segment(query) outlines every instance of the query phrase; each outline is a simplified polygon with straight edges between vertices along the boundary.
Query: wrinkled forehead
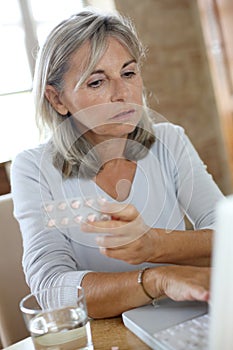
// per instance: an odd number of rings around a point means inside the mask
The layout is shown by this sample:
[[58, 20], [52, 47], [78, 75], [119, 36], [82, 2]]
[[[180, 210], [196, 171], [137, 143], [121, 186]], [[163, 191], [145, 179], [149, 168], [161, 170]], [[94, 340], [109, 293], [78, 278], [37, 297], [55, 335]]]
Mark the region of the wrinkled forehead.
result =
[[90, 39], [85, 42], [72, 54], [70, 59], [69, 66], [72, 66], [76, 68], [76, 71], [79, 71], [79, 80], [76, 86], [77, 90], [83, 82], [88, 78], [95, 69], [101, 59], [104, 55], [109, 46], [109, 44], [112, 39], [116, 41], [126, 49], [131, 57], [137, 62], [138, 58], [131, 52], [125, 42], [123, 42], [114, 36], [108, 35], [98, 42], [90, 40]]

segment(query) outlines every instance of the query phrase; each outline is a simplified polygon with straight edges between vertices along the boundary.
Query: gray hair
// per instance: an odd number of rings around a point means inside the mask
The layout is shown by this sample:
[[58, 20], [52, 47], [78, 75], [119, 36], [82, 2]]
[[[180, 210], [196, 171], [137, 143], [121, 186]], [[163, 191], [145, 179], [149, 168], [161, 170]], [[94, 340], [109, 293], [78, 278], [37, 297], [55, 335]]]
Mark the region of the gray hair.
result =
[[[130, 20], [117, 14], [106, 14], [88, 9], [74, 15], [58, 24], [51, 32], [39, 52], [36, 64], [33, 89], [35, 101], [36, 115], [36, 121], [41, 133], [48, 130], [52, 133], [51, 141], [53, 152], [53, 161], [55, 166], [62, 170], [64, 176], [81, 176], [87, 178], [91, 178], [97, 174], [101, 168], [100, 160], [92, 145], [87, 140], [84, 136], [79, 133], [69, 113], [65, 116], [58, 113], [53, 107], [47, 99], [45, 95], [46, 85], [52, 85], [58, 92], [62, 92], [64, 87], [64, 74], [68, 71], [72, 55], [86, 42], [90, 42], [90, 51], [84, 71], [78, 85], [79, 86], [84, 82], [91, 73], [106, 49], [107, 41], [108, 37], [113, 37], [126, 47], [131, 55], [136, 61], [140, 65], [145, 55], [145, 50], [139, 40], [133, 24]], [[135, 141], [138, 147], [126, 147], [124, 156], [128, 159], [133, 160], [144, 158], [148, 151], [155, 140], [152, 127], [152, 122], [147, 112], [143, 116], [133, 132], [128, 135], [128, 139]]]

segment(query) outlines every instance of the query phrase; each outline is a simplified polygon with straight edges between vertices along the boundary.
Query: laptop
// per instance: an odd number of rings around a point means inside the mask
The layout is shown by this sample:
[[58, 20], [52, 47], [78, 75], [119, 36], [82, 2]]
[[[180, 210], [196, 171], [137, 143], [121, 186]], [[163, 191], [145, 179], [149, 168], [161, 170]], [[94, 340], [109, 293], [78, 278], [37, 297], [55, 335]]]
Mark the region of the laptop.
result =
[[[124, 312], [122, 316], [124, 324], [144, 342], [153, 349], [165, 350], [176, 349], [180, 342], [177, 338], [177, 334], [179, 331], [179, 326], [184, 324], [184, 322], [199, 317], [208, 313], [208, 307], [207, 303], [197, 302], [176, 302], [167, 298], [158, 301], [158, 305], [155, 307], [152, 305], [148, 305]], [[168, 331], [172, 338], [167, 340], [168, 336], [164, 331]], [[188, 350], [188, 348], [182, 346], [184, 350]]]
[[160, 299], [156, 308], [152, 305], [148, 305], [140, 307], [127, 311], [122, 314], [122, 318], [125, 326], [136, 335], [152, 349], [159, 350], [187, 350], [191, 349], [204, 350], [233, 350], [233, 195], [220, 201], [217, 206], [216, 211], [217, 224], [214, 239], [214, 248], [212, 262], [213, 267], [211, 282], [211, 300], [209, 304], [204, 302], [192, 301], [176, 302], [168, 298]]

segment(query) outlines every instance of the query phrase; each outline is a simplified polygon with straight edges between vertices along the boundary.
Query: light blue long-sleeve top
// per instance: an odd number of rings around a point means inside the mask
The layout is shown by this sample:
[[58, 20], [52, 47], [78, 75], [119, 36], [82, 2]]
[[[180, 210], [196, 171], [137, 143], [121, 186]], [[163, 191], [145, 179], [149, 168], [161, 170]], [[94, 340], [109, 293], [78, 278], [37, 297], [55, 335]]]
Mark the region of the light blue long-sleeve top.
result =
[[[11, 171], [12, 189], [15, 216], [19, 222], [23, 238], [24, 253], [23, 258], [23, 265], [27, 281], [32, 291], [55, 285], [80, 285], [83, 277], [89, 271], [113, 272], [134, 270], [145, 266], [145, 264], [136, 265], [131, 265], [122, 261], [106, 257], [100, 253], [95, 241], [95, 234], [81, 232], [78, 226], [63, 230], [59, 229], [46, 227], [42, 208], [45, 201], [97, 195], [104, 196], [107, 200], [114, 201], [94, 181], [77, 178], [64, 179], [60, 171], [54, 167], [50, 150], [49, 143], [40, 145], [36, 148], [24, 151], [18, 155], [13, 162]], [[214, 227], [216, 203], [224, 196], [213, 180], [182, 128], [170, 123], [154, 124], [156, 140], [146, 157], [138, 161], [136, 171], [129, 196], [125, 202], [133, 204], [141, 214], [145, 222], [152, 227], [165, 228], [169, 230], [185, 230], [184, 213], [189, 218], [195, 230]]]

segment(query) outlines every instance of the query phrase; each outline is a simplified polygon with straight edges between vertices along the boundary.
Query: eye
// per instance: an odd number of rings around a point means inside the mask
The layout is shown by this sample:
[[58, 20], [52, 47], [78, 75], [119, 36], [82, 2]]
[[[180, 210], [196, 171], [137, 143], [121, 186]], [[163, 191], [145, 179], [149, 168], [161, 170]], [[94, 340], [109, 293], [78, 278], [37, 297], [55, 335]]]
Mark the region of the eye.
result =
[[131, 78], [136, 75], [136, 72], [134, 71], [128, 71], [126, 72], [125, 72], [121, 75], [126, 78]]
[[98, 79], [98, 80], [93, 81], [87, 84], [89, 88], [90, 87], [92, 88], [96, 88], [100, 87], [103, 82], [103, 80], [102, 79]]

